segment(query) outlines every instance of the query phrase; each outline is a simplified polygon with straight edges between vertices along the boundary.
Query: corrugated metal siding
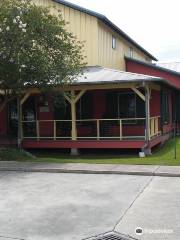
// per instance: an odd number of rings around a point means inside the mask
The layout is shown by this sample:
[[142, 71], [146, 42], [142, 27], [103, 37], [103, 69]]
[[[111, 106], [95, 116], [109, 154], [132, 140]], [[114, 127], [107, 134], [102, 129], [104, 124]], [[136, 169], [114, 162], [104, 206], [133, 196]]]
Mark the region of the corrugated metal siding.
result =
[[[57, 3], [51, 0], [32, 0], [37, 4], [45, 6], [51, 8], [52, 14], [58, 14], [57, 10], [61, 10], [62, 15], [66, 22], [68, 22], [67, 26], [67, 30], [71, 32], [76, 36], [79, 41], [84, 41], [84, 54], [87, 58], [86, 59], [87, 65], [92, 66], [99, 65], [105, 67], [112, 68], [120, 70], [125, 71], [125, 64], [124, 55], [129, 56], [129, 48], [132, 47], [134, 51], [134, 58], [146, 61], [147, 57], [144, 53], [134, 47], [124, 39], [118, 34], [112, 30], [112, 29], [101, 22], [95, 17], [71, 8], [62, 4]], [[116, 50], [112, 49], [112, 35], [116, 36], [117, 42], [117, 46]]]
[[[125, 40], [113, 31], [107, 26], [99, 21], [98, 24], [99, 25], [98, 30], [98, 47], [99, 45], [98, 52], [98, 65], [105, 67], [113, 68], [125, 71], [125, 62], [124, 57], [125, 55], [129, 56], [130, 48], [131, 46], [133, 49], [133, 57], [137, 59], [145, 61], [149, 60], [143, 53], [136, 49]], [[112, 49], [112, 36], [115, 36], [117, 42], [116, 49]]]
[[98, 28], [97, 19], [94, 17], [89, 15], [73, 9], [58, 3], [56, 3], [50, 0], [32, 0], [37, 4], [42, 5], [51, 8], [51, 12], [54, 14], [58, 14], [58, 10], [60, 10], [62, 15], [66, 22], [68, 22], [67, 26], [67, 30], [71, 32], [76, 36], [79, 41], [83, 41], [85, 46], [84, 49], [84, 55], [87, 56], [86, 61], [90, 66], [99, 64], [98, 63], [97, 55], [98, 49]]

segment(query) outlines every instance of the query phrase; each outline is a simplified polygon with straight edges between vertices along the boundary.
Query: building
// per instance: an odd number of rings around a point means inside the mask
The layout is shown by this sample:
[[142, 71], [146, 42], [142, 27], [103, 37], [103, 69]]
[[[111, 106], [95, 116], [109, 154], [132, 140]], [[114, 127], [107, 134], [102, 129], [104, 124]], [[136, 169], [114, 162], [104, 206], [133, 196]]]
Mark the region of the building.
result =
[[[84, 75], [79, 77], [76, 83], [62, 88], [65, 92], [65, 103], [57, 109], [54, 105], [51, 98], [48, 99], [41, 95], [37, 88], [27, 92], [21, 101], [22, 109], [22, 144], [25, 149], [37, 148], [70, 148], [72, 153], [77, 154], [77, 149], [86, 148], [135, 148], [150, 154], [152, 148], [157, 145], [162, 143], [170, 137], [174, 128], [174, 123], [176, 104], [179, 95], [180, 83], [180, 74], [176, 72], [159, 67], [153, 64], [157, 59], [153, 56], [104, 16], [95, 12], [80, 7], [71, 3], [61, 0], [34, 0], [36, 4], [40, 4], [50, 8], [55, 15], [60, 10], [64, 19], [70, 23], [66, 26], [79, 40], [84, 41], [84, 53], [87, 57], [88, 66], [84, 70]], [[12, 101], [0, 114], [0, 133], [2, 140], [2, 144], [9, 144], [15, 140], [12, 136], [16, 136], [17, 132], [17, 116], [15, 104]]]

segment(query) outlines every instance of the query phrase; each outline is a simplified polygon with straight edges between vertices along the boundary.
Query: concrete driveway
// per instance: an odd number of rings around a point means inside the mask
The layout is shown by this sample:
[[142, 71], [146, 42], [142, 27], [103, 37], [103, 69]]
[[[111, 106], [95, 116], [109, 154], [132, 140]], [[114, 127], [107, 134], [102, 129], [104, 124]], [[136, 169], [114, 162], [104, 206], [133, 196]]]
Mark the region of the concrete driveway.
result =
[[[84, 174], [35, 173], [9, 172], [0, 172], [0, 239], [48, 240], [81, 240], [97, 234], [113, 230], [119, 231], [121, 233], [133, 236], [139, 239], [178, 240], [180, 233], [180, 178], [168, 178], [144, 176], [106, 175]], [[141, 236], [137, 236], [134, 232], [136, 227], [142, 227], [145, 233]], [[169, 233], [164, 233], [166, 229]]]

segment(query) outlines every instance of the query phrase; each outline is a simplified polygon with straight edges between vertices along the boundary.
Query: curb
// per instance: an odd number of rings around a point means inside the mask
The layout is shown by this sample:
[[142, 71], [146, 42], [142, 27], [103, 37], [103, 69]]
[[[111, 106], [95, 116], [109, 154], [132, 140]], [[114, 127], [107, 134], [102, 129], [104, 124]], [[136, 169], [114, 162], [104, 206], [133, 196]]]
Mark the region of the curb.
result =
[[1, 166], [0, 171], [1, 172], [5, 171], [16, 172], [23, 172], [48, 173], [63, 173], [86, 174], [105, 174], [124, 175], [128, 175], [145, 176], [149, 176], [168, 177], [180, 177], [180, 173], [173, 173], [155, 172], [139, 172], [135, 171], [133, 172], [123, 171], [119, 171], [113, 170], [115, 171], [109, 170], [105, 170], [101, 171], [95, 170], [82, 170], [64, 169], [44, 169], [18, 168], [7, 168], [9, 167], [2, 168]]

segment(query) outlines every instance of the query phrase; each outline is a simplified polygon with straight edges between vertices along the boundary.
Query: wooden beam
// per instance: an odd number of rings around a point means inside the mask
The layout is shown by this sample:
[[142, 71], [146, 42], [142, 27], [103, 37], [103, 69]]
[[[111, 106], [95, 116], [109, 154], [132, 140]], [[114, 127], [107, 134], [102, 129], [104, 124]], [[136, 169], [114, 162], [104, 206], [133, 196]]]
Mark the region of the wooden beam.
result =
[[5, 100], [0, 106], [0, 112], [2, 112], [5, 107], [7, 102]]
[[24, 103], [28, 98], [31, 94], [31, 92], [27, 92], [21, 100], [20, 103], [22, 106]]
[[137, 88], [133, 87], [131, 87], [132, 90], [144, 101], [145, 101], [145, 97]]
[[77, 102], [83, 95], [86, 91], [87, 90], [82, 90], [76, 95], [75, 99], [75, 103], [77, 103]]
[[[113, 89], [120, 89], [127, 88], [131, 89], [132, 87], [136, 88], [141, 87], [143, 86], [139, 83], [117, 83], [115, 84], [110, 83], [106, 84], [88, 84], [70, 85], [66, 85], [62, 87], [57, 87], [53, 89], [57, 91], [59, 90], [64, 92], [74, 90], [74, 91], [89, 90]], [[33, 89], [31, 89], [31, 93], [34, 94], [41, 93], [39, 89], [35, 88]]]
[[71, 104], [72, 99], [65, 93], [64, 92], [64, 96], [67, 101]]
[[155, 83], [150, 83], [149, 85], [151, 89], [155, 90], [160, 91], [161, 89], [160, 85]]
[[85, 90], [96, 90], [100, 89], [98, 90], [105, 89], [114, 89], [129, 88], [141, 86], [139, 84], [135, 83], [120, 83], [122, 84], [116, 83], [118, 84], [90, 84], [84, 85], [86, 84], [82, 85], [74, 85], [64, 86], [64, 87], [60, 89], [66, 91], [74, 90], [76, 91]]

